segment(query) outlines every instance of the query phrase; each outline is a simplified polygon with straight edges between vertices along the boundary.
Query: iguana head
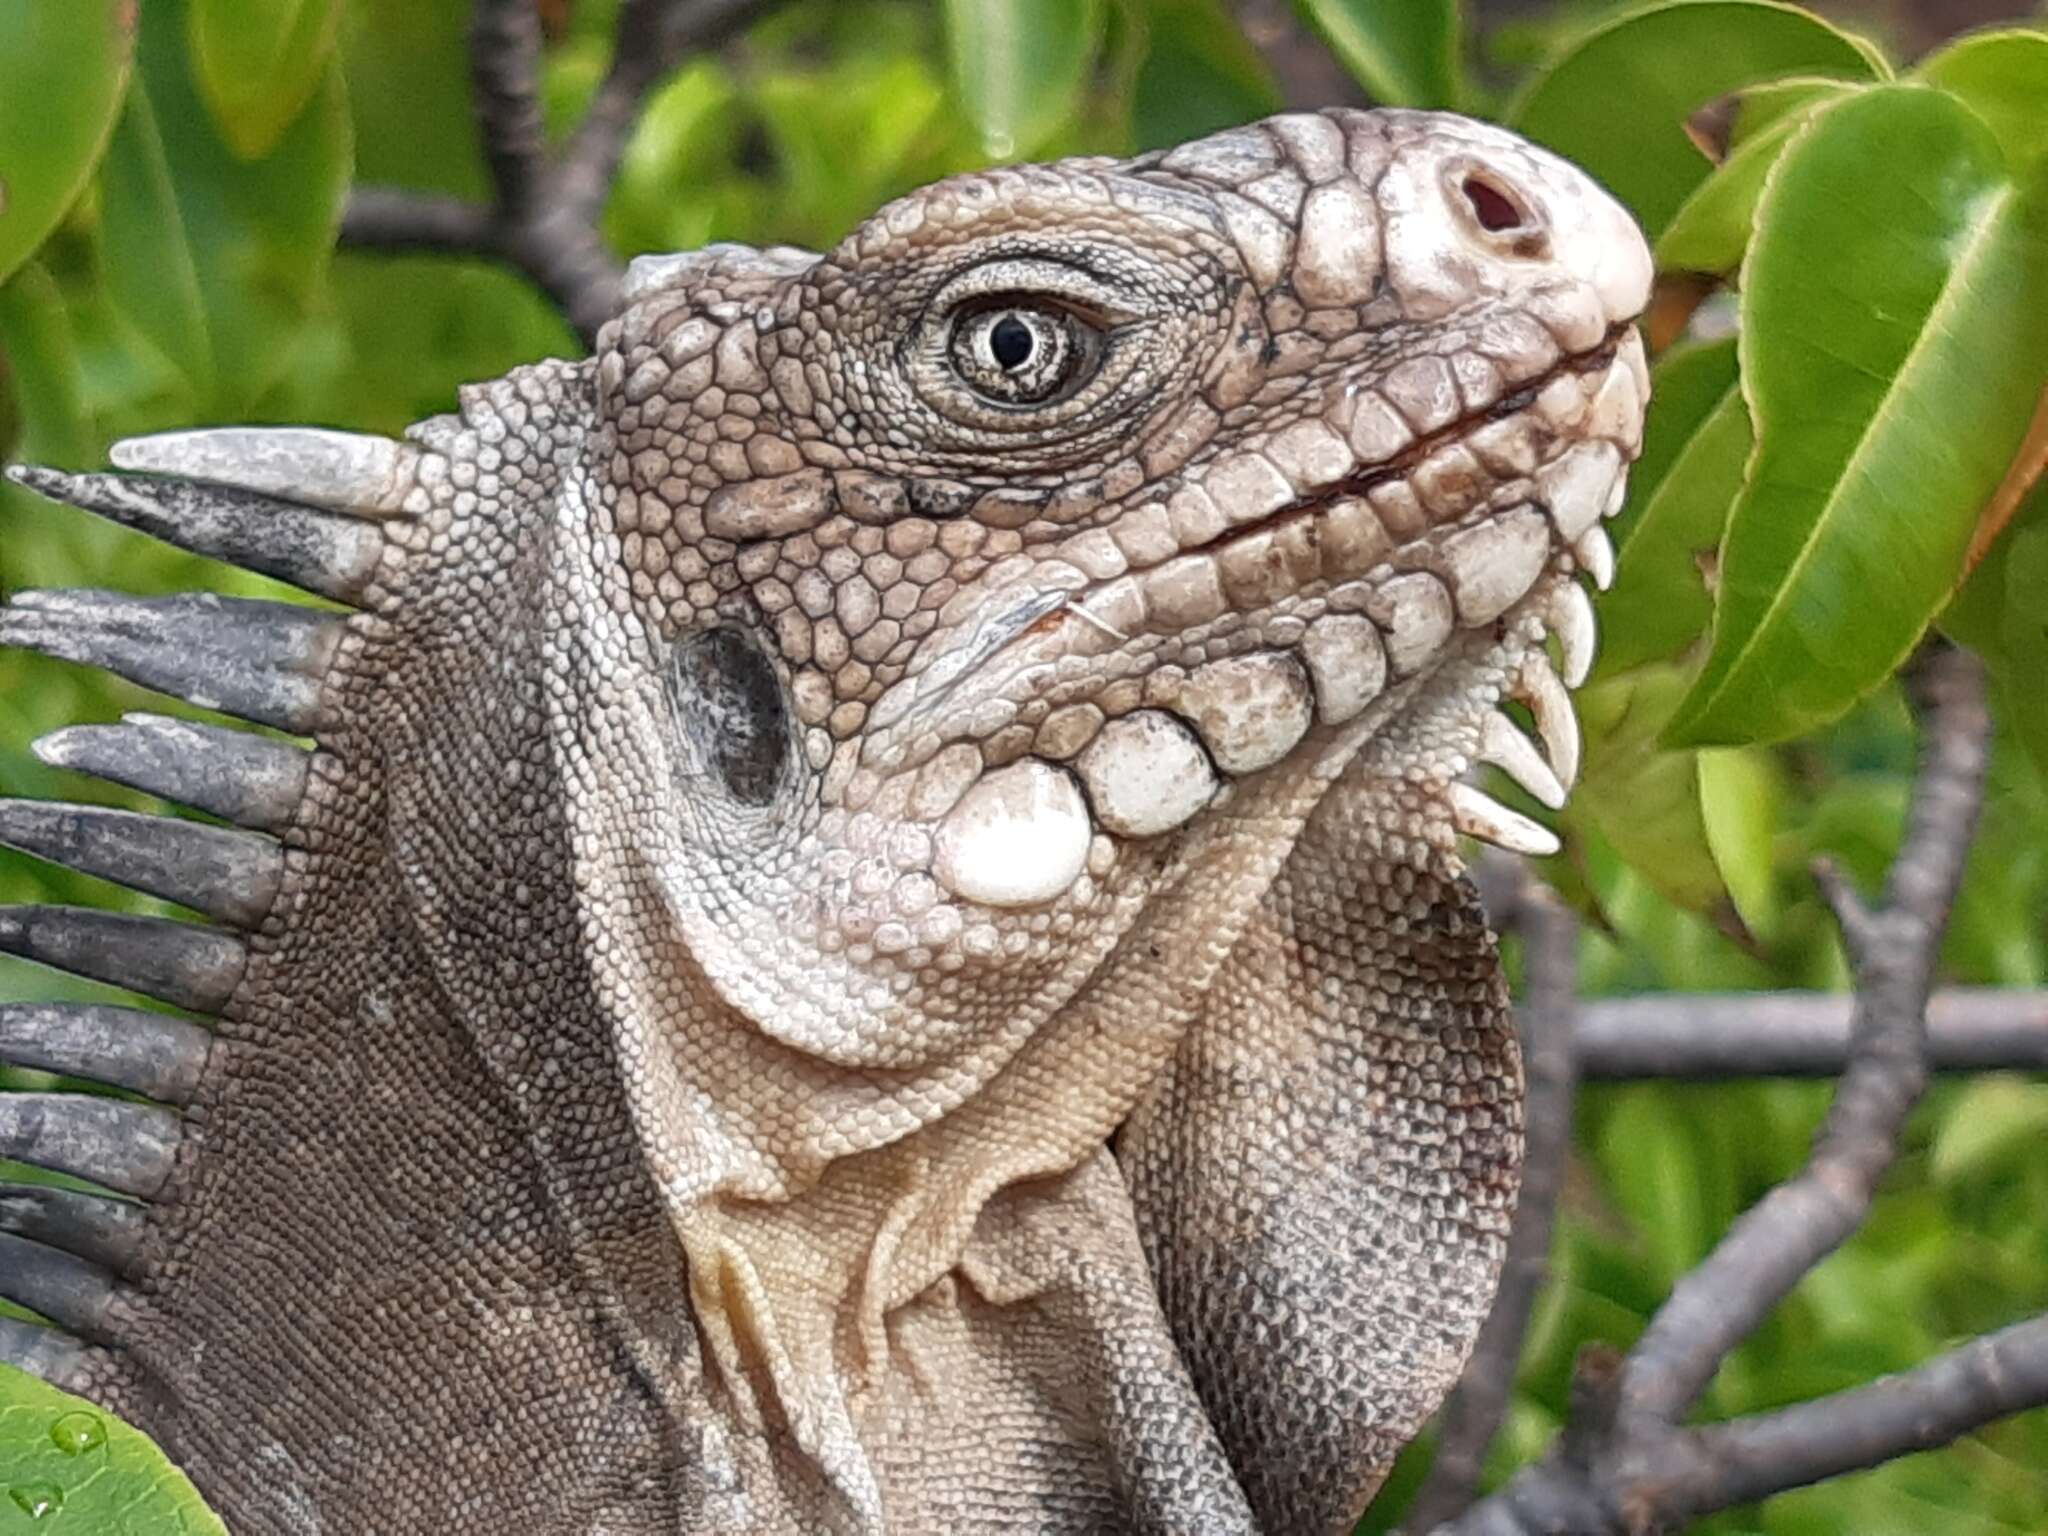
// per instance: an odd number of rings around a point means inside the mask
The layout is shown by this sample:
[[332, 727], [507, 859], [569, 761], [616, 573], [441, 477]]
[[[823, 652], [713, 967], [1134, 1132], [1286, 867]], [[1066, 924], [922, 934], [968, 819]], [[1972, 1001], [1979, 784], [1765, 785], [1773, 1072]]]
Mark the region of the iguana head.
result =
[[[871, 1134], [884, 1139], [976, 1086], [1083, 986], [1161, 893], [1214, 884], [1221, 908], [1244, 907], [1259, 879], [1215, 867], [1219, 828], [1303, 810], [1294, 774], [1267, 790], [1260, 775], [1287, 761], [1328, 779], [1363, 740], [1399, 727], [1411, 700], [1452, 687], [1472, 697], [1468, 717], [1413, 762], [1444, 790], [1441, 823], [1526, 841], [1534, 835], [1449, 788], [1475, 759], [1506, 755], [1546, 800], [1555, 780], [1489, 728], [1490, 706], [1509, 692], [1532, 696], [1552, 732], [1567, 732], [1535, 640], [1555, 627], [1581, 669], [1588, 608], [1571, 572], [1608, 564], [1599, 518], [1618, 506], [1646, 395], [1641, 348], [1629, 323], [1645, 301], [1650, 264], [1628, 218], [1581, 173], [1499, 131], [1431, 115], [1291, 116], [1126, 164], [1080, 162], [962, 176], [890, 204], [827, 256], [726, 249], [637, 263], [625, 314], [599, 338], [593, 441], [562, 575], [567, 675], [580, 709], [557, 724], [565, 759], [589, 758], [592, 849], [634, 848], [635, 868], [591, 871], [659, 894], [659, 919], [619, 938], [655, 974], [686, 963], [750, 1026], [807, 1057], [947, 1079]], [[589, 753], [595, 714], [617, 735], [613, 751]]]
[[[1461, 832], [1544, 852], [1548, 834], [1461, 782], [1482, 759], [1557, 804], [1578, 755], [1565, 689], [1590, 663], [1592, 613], [1578, 576], [1607, 579], [1605, 535], [1642, 427], [1648, 253], [1628, 217], [1582, 173], [1507, 133], [1443, 114], [1334, 112], [1288, 116], [1131, 161], [1085, 160], [959, 176], [889, 204], [827, 255], [730, 247], [638, 262], [592, 362], [521, 369], [397, 442], [290, 431], [180, 433], [123, 444], [115, 463], [154, 479], [31, 482], [352, 601], [353, 616], [183, 637], [192, 697], [297, 699], [238, 711], [315, 736], [322, 750], [267, 815], [283, 844], [223, 991], [207, 1123], [255, 1112], [306, 1124], [311, 1102], [243, 1082], [312, 994], [350, 1027], [433, 1028], [458, 1041], [526, 1145], [517, 1173], [565, 1234], [558, 1289], [584, 1295], [687, 1443], [696, 1519], [912, 1527], [958, 1505], [931, 1418], [1029, 1402], [1030, 1443], [1073, 1441], [1088, 1511], [1150, 1509], [1129, 1382], [1183, 1397], [1196, 1459], [1213, 1433], [1272, 1530], [1348, 1519], [1470, 1341], [1512, 1185], [1515, 1077], [1490, 950], [1435, 906]], [[1446, 1030], [1488, 1019], [1484, 1219], [1456, 1216], [1468, 1280], [1409, 1399], [1345, 1452], [1334, 1503], [1260, 1491], [1227, 1406], [1242, 1384], [1188, 1338], [1207, 1300], [1148, 1282], [1195, 1240], [1167, 1214], [1202, 1146], [1165, 1151], [1201, 1038], [1227, 1054], [1259, 1031], [1230, 1024], [1233, 971], [1270, 935], [1286, 965], [1313, 961], [1308, 869], [1336, 849], [1369, 899], [1337, 924], [1370, 944], [1406, 900], [1462, 963]], [[95, 1365], [107, 1393], [209, 1421], [185, 1446], [203, 1460], [226, 1434], [170, 1371], [168, 1342]], [[5, 636], [120, 667], [104, 621], [44, 599], [3, 620]], [[192, 1156], [186, 1196], [219, 1226], [238, 1214], [231, 1130]], [[1349, 1102], [1240, 1103], [1342, 1140]], [[1095, 1384], [1063, 1407], [1042, 1366], [1076, 1337]], [[1380, 997], [1433, 960], [1341, 977], [1333, 996]], [[1197, 1507], [1247, 1510], [1220, 1458]], [[1300, 1262], [1236, 1243], [1250, 1285]], [[447, 1113], [428, 1083], [392, 1112], [405, 1122]], [[72, 732], [59, 759], [99, 766], [117, 755]], [[376, 1106], [324, 1099], [339, 1141]], [[596, 1327], [566, 1301], [534, 1330]], [[1302, 1385], [1286, 1354], [1245, 1371]], [[1256, 1158], [1204, 1174], [1251, 1188]], [[1499, 710], [1526, 703], [1541, 750]]]

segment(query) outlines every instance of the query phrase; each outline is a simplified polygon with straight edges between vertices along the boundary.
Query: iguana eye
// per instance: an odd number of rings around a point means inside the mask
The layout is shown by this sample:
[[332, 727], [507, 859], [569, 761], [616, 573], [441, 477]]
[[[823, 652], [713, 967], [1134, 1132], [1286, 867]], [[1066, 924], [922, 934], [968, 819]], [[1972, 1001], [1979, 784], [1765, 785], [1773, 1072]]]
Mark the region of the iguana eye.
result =
[[1092, 372], [1099, 352], [1099, 333], [1079, 317], [1063, 309], [1017, 303], [980, 307], [964, 312], [954, 323], [949, 348], [952, 366], [963, 382], [983, 397], [998, 404], [1025, 406], [1044, 403], [1071, 391]]

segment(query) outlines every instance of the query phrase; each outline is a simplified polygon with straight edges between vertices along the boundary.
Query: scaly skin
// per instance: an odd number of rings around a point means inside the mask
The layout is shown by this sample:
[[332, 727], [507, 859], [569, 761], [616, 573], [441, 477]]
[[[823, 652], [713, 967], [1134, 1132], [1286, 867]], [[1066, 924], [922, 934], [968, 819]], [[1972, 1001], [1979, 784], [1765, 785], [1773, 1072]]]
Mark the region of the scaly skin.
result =
[[[319, 752], [279, 824], [283, 863], [236, 960], [172, 1173], [92, 1346], [45, 1367], [155, 1433], [242, 1535], [274, 1531], [1341, 1531], [1458, 1371], [1492, 1292], [1519, 1160], [1519, 1067], [1493, 947], [1457, 861], [1461, 829], [1536, 848], [1543, 834], [1456, 783], [1483, 756], [1555, 797], [1576, 745], [1544, 634], [1582, 670], [1590, 617], [1576, 583], [1640, 436], [1648, 253], [1624, 214], [1579, 173], [1496, 129], [1432, 114], [1335, 112], [1282, 118], [1125, 163], [1082, 161], [959, 177], [889, 205], [829, 255], [727, 248], [640, 263], [592, 362], [522, 368], [391, 447], [363, 440], [178, 436], [125, 445], [116, 462], [334, 508], [358, 610], [294, 654]], [[1536, 708], [1547, 759], [1495, 709], [1512, 695]], [[33, 610], [0, 635], [54, 649]]]

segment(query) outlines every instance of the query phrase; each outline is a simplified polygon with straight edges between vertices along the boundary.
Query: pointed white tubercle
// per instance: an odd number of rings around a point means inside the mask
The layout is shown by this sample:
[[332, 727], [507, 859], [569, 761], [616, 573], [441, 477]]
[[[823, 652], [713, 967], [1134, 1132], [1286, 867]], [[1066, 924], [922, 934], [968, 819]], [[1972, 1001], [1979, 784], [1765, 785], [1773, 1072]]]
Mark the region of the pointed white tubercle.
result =
[[1086, 806], [1071, 776], [1041, 760], [1028, 758], [982, 776], [943, 818], [936, 833], [933, 872], [938, 881], [960, 898], [996, 908], [1041, 905], [1065, 891], [1084, 869], [1092, 830]]
[[1597, 645], [1597, 625], [1590, 597], [1579, 583], [1568, 580], [1560, 585], [1548, 613], [1552, 631], [1559, 640], [1562, 659], [1562, 678], [1567, 687], [1576, 688], [1584, 682], [1592, 667]]
[[1471, 785], [1460, 782], [1451, 784], [1447, 792], [1454, 826], [1460, 833], [1516, 853], [1538, 857], [1555, 854], [1562, 848], [1559, 839], [1546, 828], [1496, 801]]
[[1615, 572], [1615, 556], [1612, 543], [1603, 527], [1596, 524], [1586, 530], [1572, 546], [1575, 559], [1590, 576], [1599, 590], [1606, 591], [1612, 586]]
[[1539, 496], [1563, 539], [1572, 542], [1599, 519], [1621, 467], [1619, 451], [1606, 440], [1575, 443], [1556, 458], [1538, 469], [1534, 477]]
[[1503, 714], [1496, 710], [1488, 713], [1482, 727], [1480, 758], [1498, 767], [1542, 803], [1552, 809], [1560, 809], [1566, 801], [1566, 790], [1559, 778], [1528, 738]]
[[393, 439], [312, 428], [221, 428], [164, 433], [116, 442], [109, 453], [116, 468], [143, 473], [175, 475], [359, 516], [378, 517], [396, 514], [409, 483], [408, 466], [414, 450]]
[[1546, 656], [1539, 652], [1531, 655], [1521, 671], [1516, 697], [1528, 704], [1555, 776], [1567, 790], [1577, 779], [1581, 755], [1581, 738], [1570, 696]]

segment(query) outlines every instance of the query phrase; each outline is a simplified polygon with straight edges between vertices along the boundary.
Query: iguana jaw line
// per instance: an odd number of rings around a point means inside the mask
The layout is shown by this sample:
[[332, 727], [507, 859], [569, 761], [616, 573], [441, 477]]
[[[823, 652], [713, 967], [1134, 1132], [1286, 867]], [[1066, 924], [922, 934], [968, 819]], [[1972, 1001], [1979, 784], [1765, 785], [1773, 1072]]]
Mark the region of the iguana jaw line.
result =
[[[1638, 446], [1643, 377], [1640, 338], [1618, 325], [1600, 347], [1566, 360], [1492, 408], [1455, 421], [1396, 456], [1142, 568], [1080, 586], [991, 595], [1005, 605], [950, 654], [973, 658], [907, 678], [877, 712], [883, 723], [861, 756], [885, 772], [915, 771], [947, 737], [991, 707], [1019, 706], [1044, 692], [1068, 718], [1095, 706], [1063, 679], [1066, 658], [1148, 667], [1144, 708], [1116, 710], [1094, 740], [1086, 717], [1068, 740], [1042, 741], [1038, 752], [984, 762], [1002, 789], [972, 791], [951, 821], [983, 816], [997, 825], [960, 843], [941, 879], [971, 899], [1044, 899], [1079, 872], [1089, 830], [1137, 838], [1169, 832], [1300, 744], [1350, 721], [1390, 686], [1426, 674], [1457, 630], [1508, 624], [1525, 611], [1563, 635], [1567, 676], [1582, 677], [1591, 619], [1582, 594], [1544, 574], [1586, 569], [1603, 585], [1611, 558], [1598, 522], [1619, 508], [1627, 461]], [[1577, 756], [1554, 676], [1514, 690], [1544, 700], [1543, 753], [1489, 720], [1472, 754], [1500, 764], [1541, 800], [1560, 805]], [[1461, 827], [1524, 852], [1552, 851], [1547, 832], [1463, 791], [1452, 797]], [[1424, 507], [1411, 487], [1454, 455], [1476, 475]], [[1222, 621], [1172, 612], [1188, 570], [1212, 584]], [[1185, 687], [1158, 690], [1156, 670], [1193, 650]], [[1055, 763], [1079, 778], [1081, 798], [1063, 793]], [[1521, 434], [1520, 447], [1506, 448], [1499, 429]], [[1395, 521], [1419, 511], [1421, 526]], [[1549, 445], [1540, 465], [1532, 441]]]

